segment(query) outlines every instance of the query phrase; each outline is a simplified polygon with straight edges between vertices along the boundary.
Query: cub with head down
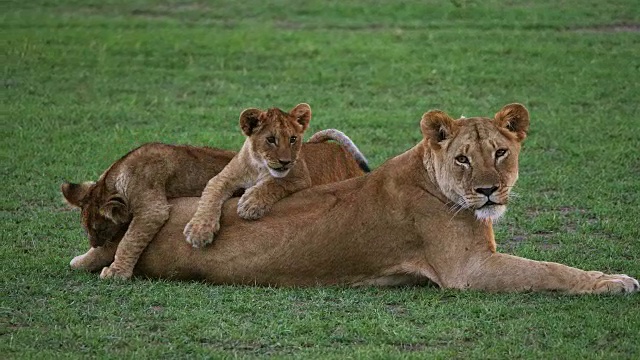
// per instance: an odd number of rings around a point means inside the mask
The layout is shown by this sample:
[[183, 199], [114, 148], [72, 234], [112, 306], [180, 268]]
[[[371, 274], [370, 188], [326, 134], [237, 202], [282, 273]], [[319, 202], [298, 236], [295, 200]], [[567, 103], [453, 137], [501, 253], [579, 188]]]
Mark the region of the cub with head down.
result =
[[[235, 155], [235, 152], [206, 147], [149, 143], [136, 148], [111, 165], [100, 177], [97, 182], [73, 183], [62, 183], [61, 190], [68, 203], [81, 209], [83, 225], [88, 236], [92, 249], [86, 254], [75, 257], [71, 262], [71, 267], [95, 271], [102, 268], [101, 278], [129, 278], [140, 255], [169, 217], [169, 209], [168, 198], [191, 196], [199, 196], [209, 179], [220, 172]], [[106, 247], [115, 253], [115, 259], [107, 255], [96, 260], [92, 253], [101, 254], [105, 252], [95, 251], [96, 247]], [[118, 239], [124, 236], [118, 245], [114, 239]]]
[[302, 103], [295, 107], [288, 113], [276, 108], [271, 108], [266, 111], [253, 108], [245, 110], [240, 114], [240, 127], [247, 137], [241, 150], [221, 172], [209, 181], [200, 199], [197, 211], [184, 230], [187, 242], [196, 247], [204, 246], [212, 242], [220, 227], [220, 216], [223, 203], [230, 198], [235, 190], [242, 188], [247, 189], [238, 203], [237, 214], [244, 219], [260, 219], [274, 203], [288, 195], [311, 186], [312, 182], [304, 157], [300, 154], [303, 134], [309, 124], [311, 117], [311, 110], [308, 104]]

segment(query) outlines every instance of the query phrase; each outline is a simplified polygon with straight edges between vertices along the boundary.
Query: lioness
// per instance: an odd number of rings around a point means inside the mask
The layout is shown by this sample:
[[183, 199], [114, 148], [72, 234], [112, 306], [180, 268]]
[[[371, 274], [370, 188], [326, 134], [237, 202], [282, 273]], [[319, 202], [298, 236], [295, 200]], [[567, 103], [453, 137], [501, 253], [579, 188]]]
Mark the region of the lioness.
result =
[[[253, 108], [244, 110], [240, 116], [239, 122], [246, 139], [240, 151], [221, 172], [210, 180], [202, 194], [197, 211], [184, 230], [186, 241], [195, 247], [201, 247], [211, 243], [220, 226], [219, 220], [223, 203], [232, 196], [233, 192], [239, 189], [247, 189], [239, 200], [237, 210], [239, 217], [250, 220], [259, 219], [279, 200], [299, 190], [315, 185], [326, 183], [319, 178], [312, 177], [308, 168], [309, 157], [305, 156], [301, 141], [311, 119], [311, 110], [308, 104], [302, 103], [296, 106], [288, 113], [276, 108], [271, 108], [266, 111]], [[354, 158], [368, 170], [365, 159], [354, 146], [344, 147], [355, 149]], [[315, 134], [315, 138], [321, 140], [325, 138], [340, 138], [340, 133]]]
[[[108, 168], [95, 183], [89, 182], [80, 184], [64, 183], [60, 188], [68, 203], [82, 209], [82, 221], [92, 247], [89, 252], [97, 257], [81, 255], [71, 261], [71, 267], [95, 271], [110, 264], [102, 270], [101, 278], [117, 277], [129, 279], [139, 256], [169, 216], [170, 206], [166, 199], [185, 196], [199, 196], [209, 180], [223, 169], [236, 154], [235, 152], [205, 147], [153, 143], [144, 145], [128, 153]], [[315, 182], [326, 183], [361, 175], [368, 166], [365, 158], [349, 138], [338, 130], [330, 129], [318, 132], [303, 146], [309, 162], [309, 174]], [[115, 252], [115, 261], [112, 255], [98, 259], [102, 254], [96, 247], [106, 247]], [[125, 236], [119, 244], [113, 240]], [[335, 140], [338, 144], [328, 143], [327, 140]], [[237, 197], [243, 192], [234, 192]]]
[[[198, 198], [172, 199], [171, 217], [140, 258], [134, 273], [149, 277], [183, 279], [200, 279], [219, 284], [302, 286], [338, 284], [357, 285], [394, 285], [433, 282], [444, 288], [477, 289], [488, 291], [557, 291], [574, 294], [638, 292], [638, 281], [625, 275], [610, 275], [595, 271], [585, 271], [556, 263], [535, 261], [496, 252], [492, 221], [504, 212], [510, 191], [518, 176], [518, 155], [529, 126], [529, 112], [521, 104], [511, 104], [502, 108], [492, 119], [479, 117], [454, 120], [441, 111], [429, 111], [421, 120], [422, 140], [410, 150], [391, 159], [367, 176], [303, 190], [276, 203], [271, 212], [258, 222], [243, 221], [235, 214], [236, 200], [226, 201], [222, 214], [222, 226], [214, 245], [197, 251], [183, 241], [182, 229], [197, 208]], [[99, 247], [100, 256], [108, 257], [112, 249]], [[451, 211], [453, 205], [462, 208], [456, 213]]]

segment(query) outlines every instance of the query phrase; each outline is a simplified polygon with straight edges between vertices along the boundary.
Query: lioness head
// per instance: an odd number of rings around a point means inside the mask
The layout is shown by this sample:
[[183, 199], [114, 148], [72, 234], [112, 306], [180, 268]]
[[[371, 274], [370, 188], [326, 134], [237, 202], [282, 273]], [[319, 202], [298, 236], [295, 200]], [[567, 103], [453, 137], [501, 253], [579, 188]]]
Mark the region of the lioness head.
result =
[[510, 104], [503, 107], [492, 119], [479, 117], [454, 120], [445, 113], [438, 110], [429, 111], [422, 116], [421, 125], [425, 145], [424, 164], [432, 181], [436, 183], [444, 195], [460, 208], [472, 209], [478, 219], [495, 220], [505, 212], [511, 190], [518, 177], [518, 159], [521, 143], [525, 138], [529, 125], [529, 113], [522, 104]]
[[253, 108], [244, 110], [240, 116], [240, 126], [244, 134], [250, 138], [254, 159], [266, 167], [273, 177], [284, 177], [295, 164], [302, 144], [303, 133], [308, 127], [311, 117], [311, 110], [308, 104], [301, 103], [287, 113], [277, 108], [272, 108], [265, 111]]
[[103, 187], [91, 182], [86, 182], [81, 184], [65, 183], [61, 184], [61, 190], [67, 202], [71, 205], [81, 209], [82, 219], [82, 223], [92, 247], [102, 246], [103, 245], [125, 231], [130, 220], [130, 215], [125, 201], [122, 197], [115, 195], [103, 194]]

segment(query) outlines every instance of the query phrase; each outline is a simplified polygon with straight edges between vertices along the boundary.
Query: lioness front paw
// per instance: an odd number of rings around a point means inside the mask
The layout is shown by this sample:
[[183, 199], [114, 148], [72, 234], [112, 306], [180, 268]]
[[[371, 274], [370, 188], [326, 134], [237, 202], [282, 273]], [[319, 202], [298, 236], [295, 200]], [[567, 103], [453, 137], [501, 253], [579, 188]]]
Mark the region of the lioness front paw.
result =
[[186, 238], [186, 241], [196, 248], [205, 246], [209, 244], [213, 241], [215, 235], [218, 231], [220, 227], [219, 222], [205, 221], [200, 221], [192, 219], [186, 226], [183, 232]]
[[596, 283], [593, 288], [593, 293], [601, 294], [604, 293], [631, 293], [639, 291], [640, 287], [639, 282], [635, 279], [628, 276], [624, 274], [615, 274], [613, 275], [603, 275], [597, 279]]
[[130, 279], [132, 276], [132, 270], [125, 270], [127, 271], [111, 266], [107, 267], [104, 267], [101, 272], [100, 277], [102, 279], [124, 279], [122, 280]]
[[237, 212], [240, 217], [247, 220], [255, 220], [260, 218], [264, 216], [269, 209], [269, 206], [260, 202], [249, 196], [242, 196], [238, 203]]

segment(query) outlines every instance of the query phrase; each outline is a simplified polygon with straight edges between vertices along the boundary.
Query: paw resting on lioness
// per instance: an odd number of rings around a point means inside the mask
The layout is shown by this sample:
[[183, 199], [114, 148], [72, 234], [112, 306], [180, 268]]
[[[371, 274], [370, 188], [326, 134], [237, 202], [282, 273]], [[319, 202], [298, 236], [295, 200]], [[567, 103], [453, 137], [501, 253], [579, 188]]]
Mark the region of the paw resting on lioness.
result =
[[244, 219], [251, 220], [255, 220], [263, 217], [269, 210], [270, 206], [261, 201], [254, 195], [250, 188], [240, 199], [238, 203], [237, 212], [240, 217]]
[[132, 276], [132, 271], [124, 271], [120, 269], [113, 266], [108, 266], [110, 267], [104, 267], [101, 272], [100, 277], [102, 279], [130, 279]]
[[213, 241], [215, 234], [219, 231], [220, 227], [219, 221], [214, 222], [209, 220], [192, 219], [186, 226], [183, 232], [186, 238], [186, 241], [196, 248], [205, 246], [209, 244]]

